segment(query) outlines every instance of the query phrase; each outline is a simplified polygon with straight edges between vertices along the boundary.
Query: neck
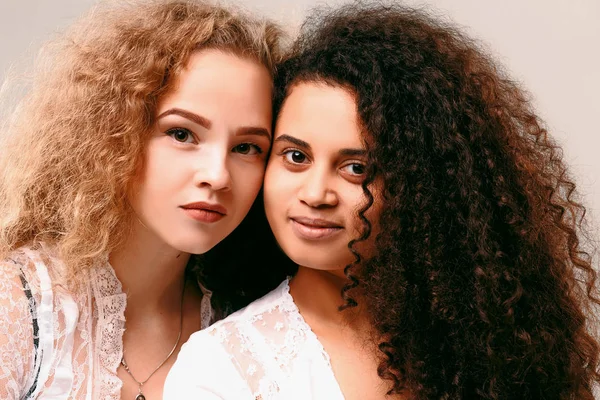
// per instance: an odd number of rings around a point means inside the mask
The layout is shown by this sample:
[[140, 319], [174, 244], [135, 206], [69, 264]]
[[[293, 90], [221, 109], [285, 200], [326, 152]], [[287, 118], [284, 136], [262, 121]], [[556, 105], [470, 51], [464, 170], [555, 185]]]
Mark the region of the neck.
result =
[[146, 314], [173, 308], [179, 309], [184, 282], [185, 270], [190, 254], [181, 252], [166, 244], [141, 223], [136, 221], [131, 233], [123, 244], [109, 255], [109, 260], [127, 295], [127, 316], [137, 318]]
[[326, 271], [300, 266], [297, 273], [290, 283], [290, 293], [304, 318], [312, 328], [323, 327], [337, 328], [341, 325], [362, 331], [368, 326], [368, 318], [359, 298], [353, 296], [359, 305], [339, 312], [339, 307], [343, 305], [344, 301], [341, 296], [341, 291], [345, 284], [350, 283], [342, 271]]

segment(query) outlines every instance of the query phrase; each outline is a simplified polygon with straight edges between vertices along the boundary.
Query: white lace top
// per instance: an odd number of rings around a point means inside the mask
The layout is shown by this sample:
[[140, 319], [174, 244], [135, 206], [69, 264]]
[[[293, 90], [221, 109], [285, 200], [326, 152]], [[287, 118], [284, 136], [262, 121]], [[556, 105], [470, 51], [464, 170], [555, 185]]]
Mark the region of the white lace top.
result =
[[[4, 260], [0, 260], [0, 399], [93, 399], [112, 400], [119, 399], [122, 383], [116, 374], [122, 355], [122, 343], [125, 321], [126, 296], [107, 258], [89, 271], [84, 278], [85, 282], [77, 292], [66, 290], [62, 264], [49, 250], [34, 251], [28, 248], [20, 248]], [[209, 291], [202, 299], [202, 327], [209, 326], [212, 312]]]
[[241, 310], [203, 331], [194, 333], [182, 348], [175, 364], [169, 373], [164, 387], [164, 400], [173, 400], [187, 398], [209, 400], [221, 399], [232, 400], [270, 400], [274, 399], [289, 400], [343, 400], [343, 395], [334, 375], [329, 358], [320, 342], [302, 317], [289, 292], [289, 283], [287, 279], [275, 290]]

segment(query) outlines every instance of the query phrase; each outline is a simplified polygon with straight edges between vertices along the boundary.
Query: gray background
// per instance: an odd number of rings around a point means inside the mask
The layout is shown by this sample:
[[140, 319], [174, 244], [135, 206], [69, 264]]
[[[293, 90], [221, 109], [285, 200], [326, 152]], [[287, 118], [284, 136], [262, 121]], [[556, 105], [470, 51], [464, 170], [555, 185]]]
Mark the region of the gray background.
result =
[[[591, 213], [593, 223], [597, 228], [600, 217], [600, 98], [600, 0], [407, 0], [407, 4], [429, 6], [463, 26], [471, 35], [482, 40], [497, 58], [533, 95], [537, 109], [549, 126], [554, 137], [563, 145], [566, 158], [571, 166], [584, 201]], [[94, 0], [0, 0], [0, 81], [11, 66], [13, 75], [30, 65], [41, 43], [64, 28], [71, 21], [94, 4]], [[307, 9], [325, 2], [313, 0], [239, 0], [231, 3], [277, 18], [292, 31], [302, 19]], [[344, 0], [329, 0], [328, 4], [339, 4]]]

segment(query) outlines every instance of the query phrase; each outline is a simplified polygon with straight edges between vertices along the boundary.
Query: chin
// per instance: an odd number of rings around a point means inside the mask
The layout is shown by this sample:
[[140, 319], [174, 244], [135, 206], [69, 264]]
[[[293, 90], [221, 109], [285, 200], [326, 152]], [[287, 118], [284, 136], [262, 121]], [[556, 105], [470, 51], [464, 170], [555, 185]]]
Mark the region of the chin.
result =
[[192, 254], [202, 254], [206, 253], [212, 249], [217, 243], [197, 241], [190, 243], [189, 241], [187, 242], [172, 243], [172, 247], [182, 252]]
[[331, 253], [325, 254], [318, 254], [315, 252], [305, 251], [307, 252], [297, 252], [296, 254], [286, 252], [289, 258], [297, 264], [304, 267], [319, 270], [327, 271], [342, 270], [354, 260], [351, 256], [347, 258], [332, 258]]

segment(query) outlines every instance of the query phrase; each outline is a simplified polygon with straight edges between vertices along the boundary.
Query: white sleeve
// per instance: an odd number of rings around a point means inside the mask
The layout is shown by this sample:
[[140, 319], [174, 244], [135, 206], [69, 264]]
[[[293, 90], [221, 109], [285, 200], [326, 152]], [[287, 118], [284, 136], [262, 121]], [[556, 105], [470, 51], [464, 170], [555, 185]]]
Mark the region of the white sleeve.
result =
[[231, 357], [216, 338], [204, 330], [193, 334], [190, 338], [182, 347], [175, 363], [167, 376], [163, 393], [163, 400], [178, 400], [183, 398], [209, 400], [255, 400], [248, 386], [232, 362]]
[[33, 318], [36, 314], [34, 302], [28, 298], [29, 289], [25, 278], [21, 275], [19, 265], [8, 260], [0, 260], [0, 399], [15, 399], [20, 398], [27, 394], [28, 388], [31, 383], [36, 350], [34, 346], [35, 339], [33, 325]]

